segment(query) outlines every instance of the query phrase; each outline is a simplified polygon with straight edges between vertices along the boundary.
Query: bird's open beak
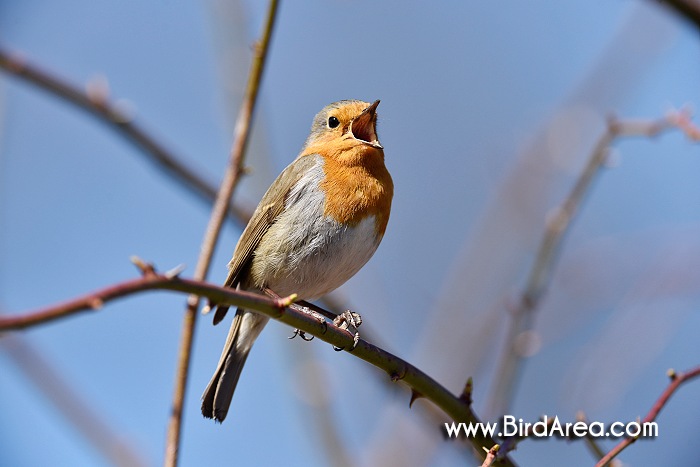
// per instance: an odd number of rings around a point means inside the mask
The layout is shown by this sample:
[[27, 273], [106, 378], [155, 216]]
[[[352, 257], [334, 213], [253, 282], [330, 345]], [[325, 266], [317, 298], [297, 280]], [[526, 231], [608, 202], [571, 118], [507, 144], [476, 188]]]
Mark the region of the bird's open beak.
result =
[[350, 131], [354, 138], [366, 144], [379, 149], [383, 149], [377, 138], [376, 129], [376, 109], [381, 101], [376, 100], [351, 122]]

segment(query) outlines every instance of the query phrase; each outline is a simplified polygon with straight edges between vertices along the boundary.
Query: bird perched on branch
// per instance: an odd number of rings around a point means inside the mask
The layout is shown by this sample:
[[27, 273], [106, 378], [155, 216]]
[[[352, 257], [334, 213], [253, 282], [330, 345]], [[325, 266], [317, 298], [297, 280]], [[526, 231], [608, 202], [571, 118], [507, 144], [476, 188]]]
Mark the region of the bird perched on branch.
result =
[[[327, 105], [314, 118], [310, 134], [299, 156], [280, 174], [267, 191], [242, 234], [234, 252], [225, 286], [247, 290], [271, 290], [281, 296], [297, 294], [299, 299], [314, 300], [339, 287], [359, 271], [375, 252], [384, 234], [388, 222], [393, 194], [393, 183], [384, 163], [384, 153], [376, 132], [378, 100], [371, 104], [356, 100], [344, 100]], [[267, 316], [238, 308], [235, 315], [215, 373], [202, 396], [202, 414], [221, 422], [225, 419], [242, 369], [253, 344], [268, 320]], [[224, 318], [229, 306], [218, 306], [214, 318], [215, 325]]]

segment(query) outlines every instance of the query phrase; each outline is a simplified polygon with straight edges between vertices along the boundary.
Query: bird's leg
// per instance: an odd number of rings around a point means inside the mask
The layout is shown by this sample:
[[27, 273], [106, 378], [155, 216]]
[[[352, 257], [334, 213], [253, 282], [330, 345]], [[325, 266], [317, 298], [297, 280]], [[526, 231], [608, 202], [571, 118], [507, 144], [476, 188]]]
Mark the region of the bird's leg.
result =
[[[311, 315], [319, 321], [319, 322], [324, 324], [324, 331], [325, 329], [325, 318], [319, 314], [310, 310], [308, 306], [303, 306], [308, 303], [303, 301], [302, 302], [304, 305], [293, 303], [289, 307], [299, 311]], [[299, 336], [305, 341], [309, 341], [313, 340], [314, 336], [307, 337], [304, 331], [298, 329], [294, 329], [293, 334], [287, 339], [293, 339], [297, 336]], [[280, 299], [279, 295], [269, 288], [265, 287], [263, 291], [265, 294], [275, 299]]]
[[[357, 313], [347, 310], [335, 317], [333, 324], [340, 329], [350, 331], [348, 332], [354, 332], [353, 346], [348, 350], [353, 350], [358, 344], [360, 337], [358, 329], [362, 322], [361, 316]], [[334, 346], [334, 350], [339, 351], [345, 350], [344, 348]]]

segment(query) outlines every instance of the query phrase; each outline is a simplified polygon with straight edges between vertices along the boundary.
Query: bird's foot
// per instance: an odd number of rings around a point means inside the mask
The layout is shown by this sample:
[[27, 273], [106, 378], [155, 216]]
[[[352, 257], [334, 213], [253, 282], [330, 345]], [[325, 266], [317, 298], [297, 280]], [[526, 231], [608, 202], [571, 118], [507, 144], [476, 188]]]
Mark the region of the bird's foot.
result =
[[288, 339], [293, 339], [297, 336], [301, 337], [301, 339], [308, 342], [314, 339], [314, 335], [308, 336], [307, 336], [305, 332], [298, 329], [294, 329], [292, 336], [288, 337]]
[[[353, 350], [358, 344], [360, 337], [358, 329], [362, 322], [361, 316], [357, 313], [347, 310], [340, 314], [333, 320], [333, 324], [340, 329], [349, 331], [350, 332], [354, 332], [353, 344], [349, 351]], [[345, 350], [344, 347], [334, 347], [334, 350], [339, 351]]]
[[[325, 333], [326, 320], [324, 316], [319, 313], [305, 306], [300, 306], [298, 305], [294, 307], [300, 311], [304, 313], [309, 315], [324, 325], [324, 331]], [[304, 331], [298, 330], [300, 329], [295, 329], [293, 335], [288, 338], [293, 339], [298, 335], [305, 341], [309, 341], [313, 340], [314, 336], [307, 337]]]

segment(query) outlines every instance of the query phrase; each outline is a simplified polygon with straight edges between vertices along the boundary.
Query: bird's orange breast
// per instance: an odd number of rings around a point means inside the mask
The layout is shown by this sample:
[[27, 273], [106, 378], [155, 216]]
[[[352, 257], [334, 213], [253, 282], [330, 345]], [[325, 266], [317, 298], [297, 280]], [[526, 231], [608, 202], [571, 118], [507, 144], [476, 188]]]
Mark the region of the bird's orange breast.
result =
[[355, 226], [367, 216], [375, 216], [376, 232], [379, 237], [383, 236], [388, 222], [393, 194], [393, 182], [389, 173], [385, 166], [383, 150], [378, 148], [341, 139], [334, 141], [326, 141], [306, 147], [303, 155], [318, 154], [324, 159], [324, 178], [319, 185], [326, 195], [324, 214], [345, 225]]

